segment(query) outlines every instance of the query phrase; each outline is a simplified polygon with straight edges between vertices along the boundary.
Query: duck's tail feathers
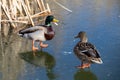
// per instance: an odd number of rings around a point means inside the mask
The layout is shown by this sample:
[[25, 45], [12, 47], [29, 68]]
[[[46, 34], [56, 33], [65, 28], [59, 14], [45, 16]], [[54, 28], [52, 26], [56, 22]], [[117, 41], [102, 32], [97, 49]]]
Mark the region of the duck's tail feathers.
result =
[[21, 34], [20, 32], [16, 34], [19, 35], [21, 37], [23, 37], [24, 34]]
[[101, 64], [103, 63], [103, 62], [101, 58], [97, 58], [95, 59], [90, 60], [94, 63]]

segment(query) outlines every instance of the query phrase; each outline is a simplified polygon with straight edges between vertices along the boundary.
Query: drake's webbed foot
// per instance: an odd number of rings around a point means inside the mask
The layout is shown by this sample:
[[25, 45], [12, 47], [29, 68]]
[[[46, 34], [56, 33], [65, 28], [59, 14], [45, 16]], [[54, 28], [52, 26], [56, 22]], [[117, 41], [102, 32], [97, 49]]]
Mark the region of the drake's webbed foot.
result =
[[39, 49], [33, 46], [32, 49], [33, 52], [37, 51]]
[[41, 48], [45, 48], [48, 47], [48, 44], [44, 44], [41, 42], [40, 41], [40, 46]]

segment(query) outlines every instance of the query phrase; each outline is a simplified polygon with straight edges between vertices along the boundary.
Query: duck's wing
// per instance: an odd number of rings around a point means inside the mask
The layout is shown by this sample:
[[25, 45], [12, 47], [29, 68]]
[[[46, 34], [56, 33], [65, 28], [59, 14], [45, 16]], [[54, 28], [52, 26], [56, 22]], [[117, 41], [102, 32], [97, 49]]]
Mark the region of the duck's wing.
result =
[[20, 34], [32, 33], [39, 30], [40, 31], [45, 31], [45, 27], [41, 26], [34, 26], [36, 27], [32, 27], [22, 30], [20, 30], [19, 33]]
[[74, 51], [77, 56], [77, 57], [83, 61], [91, 61], [93, 63], [102, 64], [103, 62], [100, 57], [100, 55], [96, 48], [95, 47], [95, 46], [90, 43], [84, 43], [80, 42], [74, 47]]
[[89, 43], [80, 43], [79, 45], [78, 43], [79, 50], [81, 54], [87, 56], [87, 57], [100, 58], [99, 52], [98, 52], [93, 44]]

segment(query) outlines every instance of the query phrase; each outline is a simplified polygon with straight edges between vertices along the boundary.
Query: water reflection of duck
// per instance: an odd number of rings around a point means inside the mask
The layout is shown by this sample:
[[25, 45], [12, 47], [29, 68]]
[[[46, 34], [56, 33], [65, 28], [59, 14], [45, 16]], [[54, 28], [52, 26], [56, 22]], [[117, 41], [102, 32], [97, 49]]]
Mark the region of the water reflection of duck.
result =
[[95, 46], [87, 41], [88, 40], [85, 32], [84, 31], [80, 31], [82, 32], [79, 32], [77, 36], [74, 38], [79, 38], [82, 40], [78, 42], [74, 48], [74, 52], [77, 57], [81, 60], [81, 66], [78, 66], [78, 68], [83, 68], [90, 67], [90, 64], [93, 63], [102, 64], [102, 61], [100, 57], [99, 53], [96, 49]]
[[46, 74], [50, 80], [52, 80], [56, 78], [56, 76], [54, 72], [53, 73], [53, 69], [55, 66], [56, 62], [54, 57], [47, 52], [41, 51], [37, 51], [35, 52], [36, 56], [33, 56], [33, 52], [31, 50], [30, 52], [20, 53], [20, 57], [26, 61], [36, 66], [45, 67], [46, 69]]
[[98, 80], [95, 74], [94, 74], [89, 70], [87, 70], [81, 69], [77, 71], [74, 75], [74, 80]]
[[37, 51], [35, 52], [36, 56], [33, 56], [33, 52], [31, 50], [30, 52], [20, 53], [20, 57], [26, 61], [36, 66], [46, 67], [44, 68], [48, 69], [52, 69], [55, 65], [56, 61], [55, 63], [55, 58], [47, 52], [41, 51]]
[[57, 22], [59, 21], [55, 19], [54, 16], [50, 15], [48, 16], [47, 16], [45, 21], [45, 25], [41, 25], [32, 27], [22, 30], [19, 31], [19, 35], [22, 37], [29, 39], [33, 40], [32, 41], [32, 50], [35, 51], [39, 49], [35, 47], [34, 44], [35, 41], [39, 41], [41, 43], [39, 44], [41, 48], [44, 48], [48, 46], [48, 44], [43, 44], [42, 42], [44, 41], [53, 39], [53, 36], [54, 38], [55, 33], [52, 27], [51, 22]]

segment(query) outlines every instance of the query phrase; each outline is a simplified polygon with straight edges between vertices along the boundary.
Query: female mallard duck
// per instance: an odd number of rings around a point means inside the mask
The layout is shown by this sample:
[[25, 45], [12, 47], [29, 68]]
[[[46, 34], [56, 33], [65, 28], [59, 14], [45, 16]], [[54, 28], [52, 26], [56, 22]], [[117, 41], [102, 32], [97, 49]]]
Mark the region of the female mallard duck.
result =
[[85, 68], [90, 67], [91, 63], [103, 64], [101, 63], [103, 63], [100, 57], [99, 53], [93, 44], [89, 43], [85, 32], [84, 31], [80, 31], [82, 32], [79, 32], [77, 36], [74, 38], [80, 38], [81, 41], [78, 42], [74, 48], [74, 52], [77, 57], [81, 60], [81, 65], [77, 67], [80, 68]]
[[47, 44], [43, 44], [43, 41], [49, 40], [53, 39], [53, 38], [55, 34], [55, 33], [52, 27], [51, 22], [58, 22], [58, 20], [53, 17], [55, 16], [50, 15], [48, 16], [47, 16], [45, 21], [45, 25], [36, 26], [32, 27], [19, 31], [19, 35], [22, 37], [32, 40], [32, 50], [35, 51], [39, 49], [35, 47], [34, 44], [35, 41], [40, 41], [40, 44], [39, 44], [41, 48], [45, 48], [49, 45]]

